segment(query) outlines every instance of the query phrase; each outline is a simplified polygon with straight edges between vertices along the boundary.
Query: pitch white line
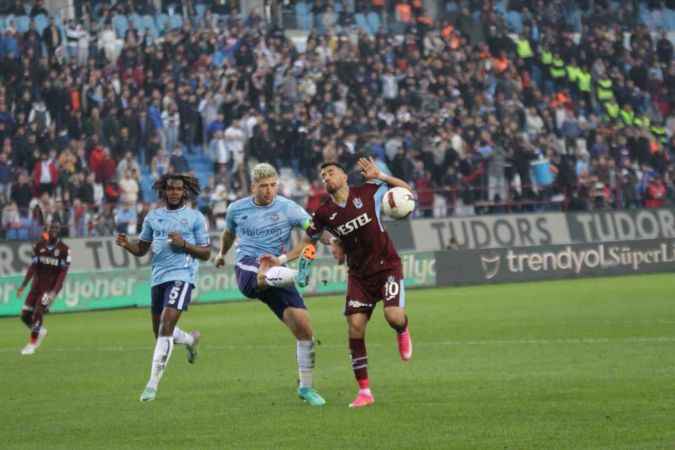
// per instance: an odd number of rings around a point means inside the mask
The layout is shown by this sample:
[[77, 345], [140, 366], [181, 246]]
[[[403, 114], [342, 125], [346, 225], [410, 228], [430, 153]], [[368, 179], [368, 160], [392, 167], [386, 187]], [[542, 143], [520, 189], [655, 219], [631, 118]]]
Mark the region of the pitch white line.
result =
[[[569, 338], [535, 339], [522, 338], [516, 339], [457, 340], [422, 342], [415, 341], [413, 345], [417, 347], [436, 346], [475, 346], [508, 345], [540, 345], [587, 344], [591, 345], [602, 344], [609, 344], [670, 343], [675, 342], [675, 336], [636, 337], [616, 338], [598, 337], [592, 338]], [[47, 348], [44, 352], [86, 352], [90, 351], [105, 352], [148, 351], [155, 347], [147, 346], [136, 346], [132, 347], [116, 346], [94, 347], [83, 347], [55, 348]], [[211, 345], [201, 346], [205, 350], [213, 351], [226, 350], [271, 350], [291, 348], [292, 342], [287, 345], [241, 345], [237, 344], [225, 345]], [[346, 348], [346, 345], [322, 344], [318, 348]], [[0, 353], [7, 353], [18, 352], [18, 348], [0, 348]], [[367, 347], [380, 347], [390, 344], [369, 343]]]

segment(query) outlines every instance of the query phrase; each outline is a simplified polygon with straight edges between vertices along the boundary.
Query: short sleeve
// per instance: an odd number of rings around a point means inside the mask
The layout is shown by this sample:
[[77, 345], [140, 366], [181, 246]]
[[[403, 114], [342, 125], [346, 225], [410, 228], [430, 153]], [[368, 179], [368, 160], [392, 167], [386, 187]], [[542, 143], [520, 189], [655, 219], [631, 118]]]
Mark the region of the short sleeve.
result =
[[65, 253], [59, 262], [59, 266], [64, 269], [69, 269], [72, 260], [71, 257], [71, 253], [70, 248], [66, 248]]
[[311, 224], [311, 218], [309, 214], [301, 207], [297, 203], [292, 202], [288, 212], [289, 221], [291, 225], [296, 227], [300, 227], [305, 230], [309, 228]]
[[385, 195], [389, 188], [388, 184], [384, 184], [380, 184], [374, 194], [375, 204], [377, 205], [381, 205], [383, 201]]
[[141, 232], [139, 236], [139, 240], [148, 242], [152, 242], [153, 236], [153, 230], [149, 220], [150, 216], [151, 215], [147, 215], [144, 220], [143, 223]]
[[198, 246], [206, 246], [210, 245], [210, 237], [208, 231], [208, 224], [203, 214], [198, 213], [195, 221], [194, 228], [195, 244]]
[[226, 217], [225, 230], [229, 232], [234, 235], [236, 234], [236, 223], [234, 219], [234, 209], [233, 207], [234, 203], [231, 203], [228, 207], [226, 213]]
[[321, 219], [321, 216], [315, 212], [312, 216], [309, 225], [305, 230], [308, 236], [312, 239], [316, 240], [320, 238], [323, 231], [324, 231], [325, 225]]

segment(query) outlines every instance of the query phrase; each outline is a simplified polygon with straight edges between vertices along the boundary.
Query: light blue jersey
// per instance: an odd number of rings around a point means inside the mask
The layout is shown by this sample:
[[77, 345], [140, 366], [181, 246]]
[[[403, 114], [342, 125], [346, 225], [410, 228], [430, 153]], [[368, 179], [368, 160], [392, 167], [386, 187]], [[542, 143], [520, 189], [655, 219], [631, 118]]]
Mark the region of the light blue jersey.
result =
[[184, 207], [177, 210], [170, 210], [166, 208], [153, 209], [145, 218], [139, 239], [143, 241], [152, 242], [152, 268], [151, 287], [170, 281], [182, 281], [196, 285], [199, 261], [181, 249], [172, 248], [168, 240], [168, 233], [173, 232], [179, 232], [183, 239], [189, 244], [200, 246], [210, 246], [207, 221], [201, 212], [188, 207]]
[[260, 206], [255, 204], [252, 197], [243, 198], [229, 205], [226, 218], [226, 230], [240, 238], [236, 254], [236, 262], [240, 262], [245, 257], [257, 257], [267, 254], [277, 256], [291, 249], [291, 231], [293, 227], [308, 228], [311, 222], [310, 216], [304, 209], [294, 202], [282, 196], [277, 196], [270, 205]]

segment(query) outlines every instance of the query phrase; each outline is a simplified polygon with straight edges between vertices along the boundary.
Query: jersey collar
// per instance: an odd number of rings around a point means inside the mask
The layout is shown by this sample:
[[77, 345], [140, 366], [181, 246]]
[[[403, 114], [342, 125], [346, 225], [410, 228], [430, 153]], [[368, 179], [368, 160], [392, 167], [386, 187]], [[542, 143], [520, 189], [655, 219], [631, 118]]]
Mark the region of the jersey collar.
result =
[[253, 206], [257, 208], [261, 208], [264, 209], [272, 207], [277, 202], [277, 198], [278, 196], [274, 198], [274, 199], [270, 204], [266, 205], [258, 205], [255, 201], [253, 196], [250, 196], [250, 201]]
[[186, 209], [187, 205], [184, 204], [181, 208], [175, 209], [169, 209], [168, 207], [164, 207], [165, 210], [169, 213], [176, 213], [182, 211]]

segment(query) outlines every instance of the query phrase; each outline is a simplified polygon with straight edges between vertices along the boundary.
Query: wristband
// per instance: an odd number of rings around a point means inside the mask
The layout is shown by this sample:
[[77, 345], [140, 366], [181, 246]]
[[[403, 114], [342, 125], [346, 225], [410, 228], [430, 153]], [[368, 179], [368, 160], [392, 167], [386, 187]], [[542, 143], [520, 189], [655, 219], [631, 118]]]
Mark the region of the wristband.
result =
[[280, 264], [283, 265], [287, 263], [288, 262], [288, 258], [286, 254], [283, 254], [278, 257], [278, 259]]

